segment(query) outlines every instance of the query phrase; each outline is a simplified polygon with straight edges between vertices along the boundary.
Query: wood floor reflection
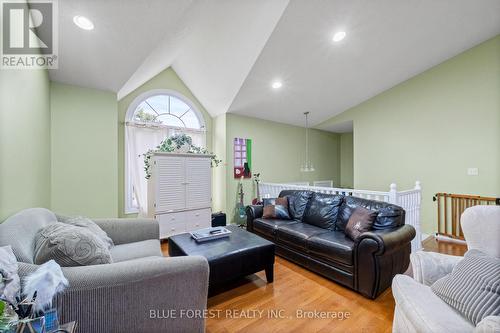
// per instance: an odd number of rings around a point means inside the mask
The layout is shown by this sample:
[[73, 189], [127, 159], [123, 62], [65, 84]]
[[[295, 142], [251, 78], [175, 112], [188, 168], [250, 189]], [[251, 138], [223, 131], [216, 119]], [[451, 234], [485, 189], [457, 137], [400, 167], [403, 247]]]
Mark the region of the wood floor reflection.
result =
[[[376, 300], [370, 300], [344, 287], [277, 256], [274, 271], [274, 283], [267, 284], [263, 271], [236, 282], [208, 299], [208, 308], [215, 317], [207, 319], [206, 328], [207, 333], [238, 332], [298, 332], [302, 333], [317, 332], [391, 332], [394, 308], [394, 301], [390, 288], [381, 294]], [[437, 242], [432, 238], [424, 241], [424, 250], [463, 256], [466, 248], [463, 244]], [[167, 245], [163, 243], [161, 248], [167, 256]], [[329, 318], [320, 318], [321, 314]], [[340, 319], [341, 314], [344, 318]]]

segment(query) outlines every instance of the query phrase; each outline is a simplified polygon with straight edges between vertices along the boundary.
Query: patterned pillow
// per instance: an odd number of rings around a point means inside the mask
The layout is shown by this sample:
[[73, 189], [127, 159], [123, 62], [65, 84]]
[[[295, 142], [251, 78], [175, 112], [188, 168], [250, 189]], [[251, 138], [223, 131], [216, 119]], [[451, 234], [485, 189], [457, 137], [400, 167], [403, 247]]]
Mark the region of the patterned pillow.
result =
[[106, 232], [99, 227], [96, 223], [89, 219], [81, 216], [67, 218], [60, 222], [62, 222], [76, 226], [86, 228], [88, 229], [103, 241], [107, 246], [110, 250], [114, 245], [113, 240], [108, 236]]
[[488, 316], [500, 316], [500, 259], [489, 256], [478, 250], [469, 250], [465, 255], [463, 260], [459, 261], [451, 273], [438, 280], [431, 286], [431, 290], [446, 303], [458, 311], [476, 325], [484, 318]]
[[354, 210], [349, 218], [348, 222], [345, 228], [345, 234], [354, 241], [355, 241], [360, 237], [362, 233], [371, 230], [374, 222], [377, 217], [378, 213], [365, 208], [358, 205]]
[[55, 222], [46, 226], [39, 231], [35, 239], [34, 264], [42, 264], [52, 259], [56, 261], [59, 265], [64, 267], [94, 265], [112, 263], [112, 258], [109, 250], [106, 244], [98, 237], [88, 229], [59, 222]]
[[263, 199], [263, 218], [272, 219], [291, 219], [288, 210], [288, 199], [285, 197], [279, 197], [281, 198], [276, 198], [268, 199], [270, 198]]

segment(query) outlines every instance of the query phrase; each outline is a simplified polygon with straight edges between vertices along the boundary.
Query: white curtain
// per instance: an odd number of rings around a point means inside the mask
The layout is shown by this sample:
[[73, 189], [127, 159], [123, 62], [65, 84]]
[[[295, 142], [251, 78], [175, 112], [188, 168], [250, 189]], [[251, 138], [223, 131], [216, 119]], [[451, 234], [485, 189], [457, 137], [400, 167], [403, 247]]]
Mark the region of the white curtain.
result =
[[201, 132], [196, 130], [185, 129], [183, 130], [174, 130], [170, 135], [181, 132], [186, 134], [192, 138], [192, 144], [199, 147], [206, 147], [206, 134], [205, 132]]
[[[147, 215], [147, 181], [145, 177], [146, 175], [144, 169], [144, 158], [143, 154], [149, 150], [155, 148], [168, 134], [168, 129], [164, 128], [156, 128], [138, 127], [131, 125], [126, 125], [126, 149], [128, 161], [128, 165], [129, 179], [135, 200], [135, 203], [139, 210], [139, 216], [143, 217]], [[127, 195], [132, 195], [132, 193], [127, 193]]]
[[[167, 137], [179, 132], [183, 132], [192, 137], [193, 144], [198, 146], [205, 147], [206, 141], [206, 133], [198, 131], [182, 130], [165, 127], [141, 127], [128, 124], [125, 126], [126, 132], [126, 155], [129, 175], [127, 175], [131, 186], [126, 190], [126, 195], [130, 196], [133, 194], [135, 201], [132, 203], [138, 208], [140, 217], [147, 217], [147, 181], [145, 177], [144, 164], [144, 154], [150, 149], [154, 149]], [[130, 193], [129, 188], [134, 192]]]

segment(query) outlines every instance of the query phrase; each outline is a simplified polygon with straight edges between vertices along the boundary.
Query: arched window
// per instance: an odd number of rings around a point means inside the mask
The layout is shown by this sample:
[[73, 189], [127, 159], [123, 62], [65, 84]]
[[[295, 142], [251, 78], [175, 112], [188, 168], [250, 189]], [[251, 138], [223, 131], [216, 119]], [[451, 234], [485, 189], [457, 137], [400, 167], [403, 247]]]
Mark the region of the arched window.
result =
[[147, 183], [145, 177], [143, 154], [159, 145], [164, 139], [175, 134], [184, 133], [191, 136], [194, 145], [206, 147], [206, 134], [205, 123], [202, 115], [190, 101], [179, 93], [168, 90], [153, 90], [139, 96], [130, 105], [126, 115], [125, 132], [125, 213], [136, 213], [145, 214], [147, 205]]

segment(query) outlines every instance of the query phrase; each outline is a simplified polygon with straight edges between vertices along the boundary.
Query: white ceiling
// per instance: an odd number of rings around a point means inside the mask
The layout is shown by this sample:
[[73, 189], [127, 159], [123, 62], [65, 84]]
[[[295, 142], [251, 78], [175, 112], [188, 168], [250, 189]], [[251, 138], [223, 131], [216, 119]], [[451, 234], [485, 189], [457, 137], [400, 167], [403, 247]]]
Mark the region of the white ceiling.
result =
[[[185, 19], [186, 27], [182, 34], [182, 41], [174, 45], [170, 39], [163, 40], [137, 70], [127, 83], [118, 93], [118, 98], [121, 98], [162, 70], [171, 66], [193, 93], [204, 107], [213, 115], [220, 114], [226, 112], [273, 30], [287, 5], [289, 0], [237, 0], [197, 1]], [[171, 56], [175, 51], [175, 57]]]
[[[59, 0], [59, 69], [50, 71], [51, 80], [117, 92], [120, 99], [169, 66], [173, 68], [211, 115], [228, 112], [303, 126], [303, 111], [310, 111], [311, 124], [317, 124], [469, 48], [500, 33], [500, 0], [494, 0], [290, 0], [113, 0]], [[74, 15], [88, 16], [96, 26], [93, 31], [80, 30], [71, 22]], [[336, 30], [345, 30], [348, 35], [337, 45], [330, 40]], [[283, 80], [283, 87], [275, 91], [270, 88], [271, 81], [277, 78]]]
[[[193, 5], [193, 0], [81, 0], [64, 0], [59, 2], [59, 69], [49, 71], [51, 80], [65, 83], [117, 92], [135, 71], [157, 44], [161, 40], [169, 36], [173, 39], [177, 36], [187, 10]], [[91, 31], [86, 31], [79, 28], [72, 22], [75, 15], [82, 15], [91, 19], [95, 25], [95, 29]]]
[[[303, 125], [303, 111], [310, 111], [311, 124], [317, 124], [360, 103], [381, 92], [471, 47], [500, 33], [500, 0], [350, 0], [292, 0], [286, 10], [231, 106], [229, 112], [297, 125]], [[348, 34], [342, 42], [336, 44], [330, 39], [336, 30], [345, 30]], [[275, 78], [283, 79], [283, 87], [278, 91], [270, 90], [270, 82]]]

